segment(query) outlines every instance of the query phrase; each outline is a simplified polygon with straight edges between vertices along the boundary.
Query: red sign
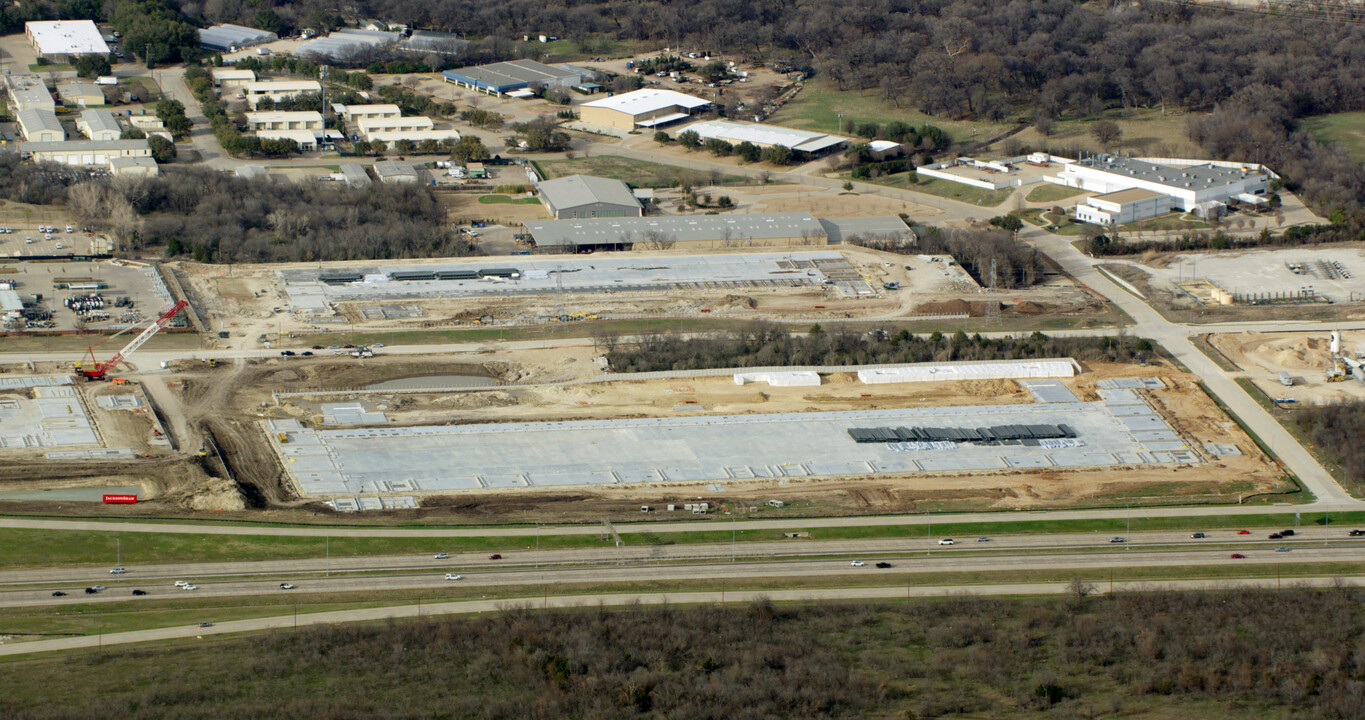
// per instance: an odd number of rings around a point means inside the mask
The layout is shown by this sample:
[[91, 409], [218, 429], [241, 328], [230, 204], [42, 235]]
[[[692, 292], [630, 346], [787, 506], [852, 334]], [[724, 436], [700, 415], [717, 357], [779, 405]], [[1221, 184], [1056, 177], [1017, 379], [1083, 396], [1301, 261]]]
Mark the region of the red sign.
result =
[[136, 495], [123, 495], [105, 494], [101, 497], [104, 503], [126, 504], [134, 504], [138, 502], [138, 499]]

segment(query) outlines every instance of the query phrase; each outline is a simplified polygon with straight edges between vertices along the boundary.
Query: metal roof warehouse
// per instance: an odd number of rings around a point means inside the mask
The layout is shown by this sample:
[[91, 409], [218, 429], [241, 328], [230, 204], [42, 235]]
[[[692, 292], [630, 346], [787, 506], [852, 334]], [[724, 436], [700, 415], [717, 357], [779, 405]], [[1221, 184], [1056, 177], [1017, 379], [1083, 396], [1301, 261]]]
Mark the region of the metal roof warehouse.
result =
[[751, 214], [679, 217], [601, 218], [565, 220], [538, 220], [525, 222], [524, 226], [538, 248], [571, 251], [583, 248], [610, 248], [629, 249], [636, 244], [656, 241], [740, 247], [755, 245], [787, 244], [772, 241], [804, 240], [806, 244], [826, 245], [828, 234], [821, 222], [805, 211], [785, 213]]
[[200, 45], [210, 50], [231, 51], [250, 46], [271, 42], [278, 39], [276, 33], [233, 24], [222, 24], [199, 30], [199, 39]]
[[849, 138], [776, 126], [721, 120], [698, 122], [685, 128], [698, 134], [703, 140], [717, 138], [736, 144], [746, 141], [761, 147], [781, 145], [794, 151], [812, 154], [831, 149], [850, 142]]
[[446, 82], [493, 94], [500, 94], [537, 84], [553, 87], [567, 87], [581, 82], [591, 74], [568, 65], [553, 66], [529, 60], [518, 60], [444, 71], [442, 74]]

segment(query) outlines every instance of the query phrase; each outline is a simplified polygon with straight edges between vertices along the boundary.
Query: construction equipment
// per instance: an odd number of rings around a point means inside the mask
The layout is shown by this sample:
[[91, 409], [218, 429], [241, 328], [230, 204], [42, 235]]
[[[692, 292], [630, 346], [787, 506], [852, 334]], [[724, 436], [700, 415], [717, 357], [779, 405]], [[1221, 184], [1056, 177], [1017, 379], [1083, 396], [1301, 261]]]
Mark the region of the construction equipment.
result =
[[360, 347], [350, 351], [350, 356], [354, 358], [370, 358], [374, 357], [374, 352], [368, 347]]
[[218, 360], [214, 358], [209, 358], [205, 360], [206, 366], [210, 368], [214, 368], [218, 367]]
[[1331, 335], [1330, 350], [1332, 366], [1325, 372], [1325, 379], [1328, 383], [1345, 381], [1351, 370], [1345, 362], [1341, 352], [1341, 346], [1340, 335], [1338, 331], [1333, 331]]
[[201, 441], [201, 444], [197, 452], [197, 457], [207, 457], [207, 441]]
[[167, 326], [175, 315], [188, 306], [189, 302], [181, 300], [154, 321], [109, 360], [100, 363], [95, 357], [92, 345], [88, 348], [91, 362], [88, 367], [81, 363], [76, 363], [75, 370], [86, 381], [104, 380], [108, 372], [116, 367], [156, 334]]

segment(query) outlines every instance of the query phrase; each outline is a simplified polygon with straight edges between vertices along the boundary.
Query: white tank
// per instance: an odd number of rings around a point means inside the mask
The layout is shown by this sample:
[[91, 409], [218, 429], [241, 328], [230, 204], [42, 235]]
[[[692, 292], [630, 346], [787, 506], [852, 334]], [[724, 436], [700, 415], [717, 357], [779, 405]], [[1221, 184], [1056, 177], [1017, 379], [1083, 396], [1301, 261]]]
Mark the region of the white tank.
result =
[[1331, 335], [1330, 352], [1333, 357], [1338, 357], [1341, 353], [1341, 343], [1339, 331], [1333, 331]]

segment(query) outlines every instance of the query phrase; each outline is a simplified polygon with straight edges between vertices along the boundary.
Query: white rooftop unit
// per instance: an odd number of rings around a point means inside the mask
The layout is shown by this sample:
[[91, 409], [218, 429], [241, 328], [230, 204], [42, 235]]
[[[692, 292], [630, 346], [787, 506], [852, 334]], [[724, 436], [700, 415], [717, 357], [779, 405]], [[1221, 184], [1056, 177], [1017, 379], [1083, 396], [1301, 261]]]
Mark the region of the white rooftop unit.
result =
[[1045, 359], [1039, 360], [1004, 362], [993, 361], [952, 363], [930, 363], [858, 370], [858, 379], [865, 384], [879, 384], [921, 382], [944, 382], [970, 380], [1055, 378], [1074, 377], [1076, 369], [1075, 361], [1068, 359]]

